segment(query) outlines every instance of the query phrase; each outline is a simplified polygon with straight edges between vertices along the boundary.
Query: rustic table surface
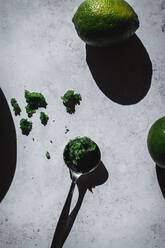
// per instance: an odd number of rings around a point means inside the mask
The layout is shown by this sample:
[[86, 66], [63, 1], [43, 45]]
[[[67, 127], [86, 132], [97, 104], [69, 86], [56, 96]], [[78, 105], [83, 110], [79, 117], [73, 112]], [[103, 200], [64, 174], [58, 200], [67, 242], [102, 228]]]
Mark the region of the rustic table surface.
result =
[[[147, 134], [152, 123], [160, 117], [165, 115], [165, 55], [164, 51], [165, 37], [165, 0], [156, 0], [127, 1], [132, 5], [139, 16], [141, 26], [136, 33], [140, 42], [146, 49], [152, 62], [153, 72], [151, 86], [146, 96], [135, 104], [125, 105], [116, 103], [100, 90], [93, 75], [86, 61], [87, 49], [91, 56], [93, 50], [89, 51], [77, 35], [71, 20], [74, 13], [81, 0], [0, 0], [0, 82], [1, 88], [9, 103], [12, 97], [16, 97], [22, 109], [21, 116], [15, 117], [11, 108], [17, 136], [17, 162], [15, 175], [10, 188], [0, 205], [0, 247], [7, 248], [26, 248], [33, 247], [46, 248], [50, 247], [58, 219], [70, 186], [70, 179], [68, 170], [64, 164], [62, 155], [64, 147], [68, 140], [77, 136], [89, 136], [99, 145], [102, 155], [102, 162], [109, 174], [108, 180], [103, 184], [94, 188], [92, 193], [87, 190], [80, 210], [71, 232], [64, 246], [68, 248], [76, 247], [81, 248], [87, 247], [92, 248], [120, 248], [124, 247], [137, 248], [162, 248], [165, 244], [165, 201], [161, 192], [156, 175], [155, 166], [148, 153], [146, 144]], [[46, 97], [48, 104], [46, 111], [50, 118], [47, 127], [42, 126], [39, 119], [39, 111], [32, 117], [33, 129], [29, 136], [22, 135], [19, 126], [20, 119], [26, 117], [24, 93], [25, 88], [31, 91], [42, 92]], [[81, 105], [76, 107], [76, 113], [72, 115], [67, 114], [60, 98], [69, 89], [73, 89], [82, 95]], [[45, 156], [46, 151], [50, 151], [51, 159], [47, 160]], [[73, 199], [76, 204], [78, 194], [77, 188]], [[97, 51], [94, 50], [93, 56], [97, 56]], [[111, 85], [111, 72], [108, 80]], [[110, 53], [108, 59], [112, 65]], [[131, 60], [136, 62], [136, 56]], [[120, 64], [117, 72], [120, 74]], [[134, 78], [136, 83], [136, 72]], [[127, 65], [127, 58], [124, 59]]]

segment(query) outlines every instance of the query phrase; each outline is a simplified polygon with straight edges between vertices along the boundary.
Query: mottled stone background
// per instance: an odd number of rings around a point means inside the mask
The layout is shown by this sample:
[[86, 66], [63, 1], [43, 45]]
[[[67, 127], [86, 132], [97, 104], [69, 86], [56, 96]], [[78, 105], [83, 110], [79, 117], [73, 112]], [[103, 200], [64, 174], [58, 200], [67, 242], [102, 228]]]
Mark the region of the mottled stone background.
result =
[[[70, 20], [81, 0], [0, 0], [0, 85], [8, 101], [15, 96], [23, 109], [25, 105], [24, 90], [40, 91], [46, 96], [48, 103], [47, 112], [51, 118], [47, 127], [41, 126], [39, 119], [39, 111], [33, 118], [33, 130], [28, 137], [22, 135], [19, 126], [20, 117], [13, 116], [17, 134], [17, 166], [15, 176], [8, 193], [0, 205], [0, 248], [27, 248], [31, 247], [49, 248], [51, 243], [55, 227], [70, 185], [70, 180], [68, 171], [64, 165], [62, 157], [63, 148], [69, 139], [79, 135], [88, 135], [98, 143], [102, 152], [102, 160], [109, 173], [109, 179], [105, 184], [95, 188], [93, 193], [87, 192], [80, 211], [72, 230], [64, 246], [66, 248], [79, 247], [102, 248], [163, 248], [165, 244], [165, 202], [158, 184], [154, 164], [147, 151], [146, 142], [147, 132], [154, 121], [165, 114], [165, 0], [128, 0], [139, 16], [141, 26], [136, 33], [149, 53], [153, 66], [152, 85], [146, 97], [140, 102], [134, 105], [124, 106], [115, 103], [108, 99], [98, 88], [87, 66], [85, 45], [78, 37]], [[74, 89], [82, 95], [82, 104], [76, 108], [75, 116], [67, 114], [60, 98], [67, 89]], [[51, 154], [51, 159], [47, 160], [44, 153], [48, 150]], [[65, 125], [70, 131], [65, 135]], [[24, 108], [21, 117], [26, 117]], [[76, 192], [74, 201], [76, 201], [77, 191]]]

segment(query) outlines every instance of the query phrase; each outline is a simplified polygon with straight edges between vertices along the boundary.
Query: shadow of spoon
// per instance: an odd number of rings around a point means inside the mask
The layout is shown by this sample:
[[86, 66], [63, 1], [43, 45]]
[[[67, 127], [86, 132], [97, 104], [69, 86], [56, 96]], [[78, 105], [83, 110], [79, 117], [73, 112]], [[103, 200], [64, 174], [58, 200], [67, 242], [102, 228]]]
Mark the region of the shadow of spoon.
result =
[[[58, 222], [53, 239], [51, 246], [51, 248], [59, 248], [63, 247], [63, 245], [69, 234], [82, 204], [85, 195], [88, 189], [91, 191], [96, 186], [103, 184], [108, 178], [108, 172], [102, 162], [100, 161], [94, 170], [90, 171], [90, 173], [87, 173], [83, 175], [77, 174], [78, 175], [71, 174], [72, 183], [65, 203]], [[77, 184], [79, 193], [79, 196], [76, 205], [69, 215], [69, 213], [72, 199], [73, 191], [74, 193], [75, 184]]]

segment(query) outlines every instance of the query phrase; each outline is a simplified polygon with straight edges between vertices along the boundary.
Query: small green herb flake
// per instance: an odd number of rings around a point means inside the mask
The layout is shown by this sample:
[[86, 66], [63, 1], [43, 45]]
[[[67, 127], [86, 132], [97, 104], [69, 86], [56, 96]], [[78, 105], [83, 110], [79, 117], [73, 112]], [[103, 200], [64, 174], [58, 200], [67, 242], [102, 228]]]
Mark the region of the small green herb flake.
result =
[[40, 118], [41, 122], [44, 126], [48, 124], [47, 123], [49, 119], [48, 114], [47, 116], [44, 112], [40, 112]]
[[13, 110], [15, 114], [15, 116], [20, 115], [21, 111], [21, 109], [18, 104], [17, 100], [14, 98], [11, 99], [11, 104], [13, 108]]
[[70, 130], [65, 126], [65, 134], [67, 134]]
[[34, 142], [34, 137], [32, 139]]
[[32, 122], [31, 122], [26, 119], [21, 119], [20, 122], [20, 127], [22, 131], [23, 136], [24, 135], [27, 135], [27, 137], [32, 129]]
[[36, 110], [32, 109], [31, 109], [30, 105], [27, 105], [25, 108], [29, 118], [31, 118], [32, 117], [35, 112], [36, 114]]
[[27, 90], [25, 90], [25, 97], [27, 104], [27, 106], [25, 108], [28, 115], [28, 117], [32, 117], [34, 113], [35, 113], [37, 109], [42, 107], [46, 109], [47, 103], [44, 96], [40, 93], [34, 92], [30, 92]]
[[47, 150], [46, 154], [46, 158], [48, 159], [52, 158], [50, 156], [50, 154]]
[[61, 98], [63, 101], [64, 106], [66, 107], [66, 111], [71, 114], [74, 113], [75, 113], [75, 107], [76, 105], [80, 105], [80, 102], [82, 99], [80, 94], [74, 93], [74, 90], [68, 90]]

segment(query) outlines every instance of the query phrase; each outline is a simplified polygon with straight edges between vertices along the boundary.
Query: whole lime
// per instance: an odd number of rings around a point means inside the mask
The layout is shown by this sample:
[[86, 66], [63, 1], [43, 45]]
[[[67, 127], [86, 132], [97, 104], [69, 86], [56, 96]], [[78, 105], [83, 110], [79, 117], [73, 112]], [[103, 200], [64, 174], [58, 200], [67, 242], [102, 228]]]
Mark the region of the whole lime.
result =
[[162, 117], [153, 124], [150, 129], [148, 134], [147, 143], [149, 152], [152, 158], [156, 163], [158, 165], [165, 168], [165, 117]]
[[133, 9], [126, 1], [122, 0], [85, 0], [79, 7], [74, 15], [72, 20], [75, 26], [75, 28], [80, 38], [88, 44], [93, 46], [97, 46], [101, 47], [108, 46], [114, 43], [118, 43], [127, 39], [133, 35], [139, 26], [139, 22], [138, 17]]

